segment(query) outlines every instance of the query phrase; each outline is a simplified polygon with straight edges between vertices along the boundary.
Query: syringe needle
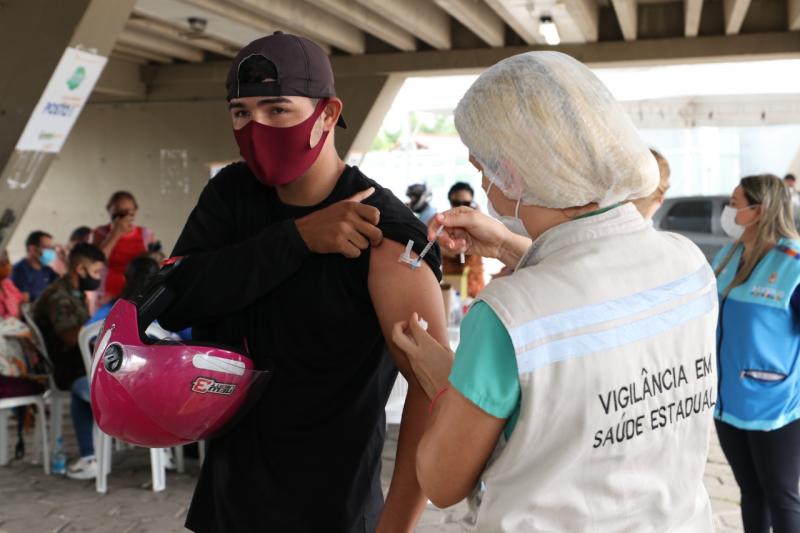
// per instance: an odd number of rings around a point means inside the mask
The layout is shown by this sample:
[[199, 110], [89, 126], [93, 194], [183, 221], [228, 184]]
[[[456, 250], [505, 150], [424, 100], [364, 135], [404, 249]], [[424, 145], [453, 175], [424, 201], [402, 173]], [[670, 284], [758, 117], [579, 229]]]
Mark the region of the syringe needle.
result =
[[437, 239], [443, 231], [446, 226], [442, 225], [436, 230], [435, 234], [435, 238], [429, 241], [428, 242], [421, 252], [416, 261], [415, 267], [418, 267], [421, 263], [422, 260], [427, 254], [433, 246]]

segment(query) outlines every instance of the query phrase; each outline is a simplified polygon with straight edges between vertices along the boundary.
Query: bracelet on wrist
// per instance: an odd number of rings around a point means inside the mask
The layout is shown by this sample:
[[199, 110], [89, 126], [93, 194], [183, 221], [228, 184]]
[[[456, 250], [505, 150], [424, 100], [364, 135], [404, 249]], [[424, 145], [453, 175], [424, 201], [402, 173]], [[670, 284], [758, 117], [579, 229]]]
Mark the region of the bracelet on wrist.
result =
[[429, 407], [429, 416], [432, 415], [435, 404], [440, 397], [449, 390], [449, 385], [446, 385], [439, 390], [432, 398]]

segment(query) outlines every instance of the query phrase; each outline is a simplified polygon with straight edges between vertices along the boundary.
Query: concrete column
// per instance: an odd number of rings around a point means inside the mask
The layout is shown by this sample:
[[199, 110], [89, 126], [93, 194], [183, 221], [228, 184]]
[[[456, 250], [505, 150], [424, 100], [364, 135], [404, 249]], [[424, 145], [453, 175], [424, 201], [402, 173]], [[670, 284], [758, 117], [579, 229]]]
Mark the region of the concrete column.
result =
[[47, 170], [57, 154], [35, 150], [17, 151], [16, 146], [56, 67], [68, 47], [81, 49], [104, 57], [108, 56], [133, 7], [135, 0], [75, 0], [63, 1], [41, 0], [14, 0], [0, 3], [0, 71], [0, 182], [0, 248], [5, 246]]
[[361, 76], [336, 76], [336, 93], [344, 102], [343, 114], [349, 127], [345, 130], [337, 128], [335, 135], [335, 141], [338, 152], [346, 162], [358, 164], [369, 149], [385, 117], [407, 76], [402, 74], [376, 74]]

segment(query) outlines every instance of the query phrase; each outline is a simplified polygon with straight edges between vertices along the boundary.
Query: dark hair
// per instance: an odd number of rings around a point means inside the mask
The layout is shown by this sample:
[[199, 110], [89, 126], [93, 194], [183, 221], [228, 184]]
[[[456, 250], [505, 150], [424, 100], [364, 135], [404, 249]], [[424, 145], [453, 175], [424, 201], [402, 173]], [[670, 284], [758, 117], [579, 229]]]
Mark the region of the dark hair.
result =
[[455, 193], [461, 191], [466, 191], [470, 193], [474, 197], [475, 193], [473, 188], [469, 184], [465, 182], [456, 182], [451, 187], [448, 192], [448, 199]]
[[30, 233], [27, 238], [25, 242], [26, 248], [30, 246], [39, 246], [42, 238], [51, 238], [52, 240], [52, 235], [40, 230], [37, 230]]
[[71, 268], [82, 261], [87, 261], [92, 263], [97, 262], [105, 262], [106, 258], [103, 252], [96, 246], [86, 243], [78, 243], [70, 250], [68, 261]]
[[783, 179], [785, 180], [789, 180], [796, 181], [796, 179], [795, 175], [790, 173], [791, 174], [786, 174]]
[[150, 278], [158, 272], [160, 268], [158, 262], [148, 256], [145, 255], [134, 258], [129, 264], [125, 272], [125, 277], [126, 283], [120, 297], [124, 299], [130, 299], [136, 296], [146, 285]]
[[138, 204], [133, 194], [127, 191], [116, 191], [110, 198], [107, 203], [106, 208], [107, 211], [111, 209], [115, 204], [122, 200], [126, 199], [132, 201], [136, 209], [138, 209]]
[[92, 230], [87, 226], [79, 226], [78, 228], [74, 229], [70, 235], [69, 240], [73, 242], [76, 241], [80, 241], [86, 239], [90, 235]]

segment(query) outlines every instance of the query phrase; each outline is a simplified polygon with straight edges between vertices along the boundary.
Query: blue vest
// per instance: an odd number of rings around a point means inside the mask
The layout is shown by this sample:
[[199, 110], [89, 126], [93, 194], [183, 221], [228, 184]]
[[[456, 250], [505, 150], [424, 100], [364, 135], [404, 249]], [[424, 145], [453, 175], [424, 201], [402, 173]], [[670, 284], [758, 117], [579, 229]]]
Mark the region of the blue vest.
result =
[[[772, 430], [780, 428], [800, 417], [800, 371], [797, 364], [800, 347], [800, 326], [790, 305], [791, 298], [800, 283], [800, 240], [781, 239], [778, 244], [759, 262], [745, 283], [732, 289], [726, 298], [723, 294], [734, 278], [741, 259], [743, 247], [739, 246], [726, 267], [716, 278], [720, 302], [720, 317], [717, 331], [719, 394], [715, 417], [742, 430]], [[718, 253], [713, 262], [715, 271], [734, 245], [730, 243]]]

